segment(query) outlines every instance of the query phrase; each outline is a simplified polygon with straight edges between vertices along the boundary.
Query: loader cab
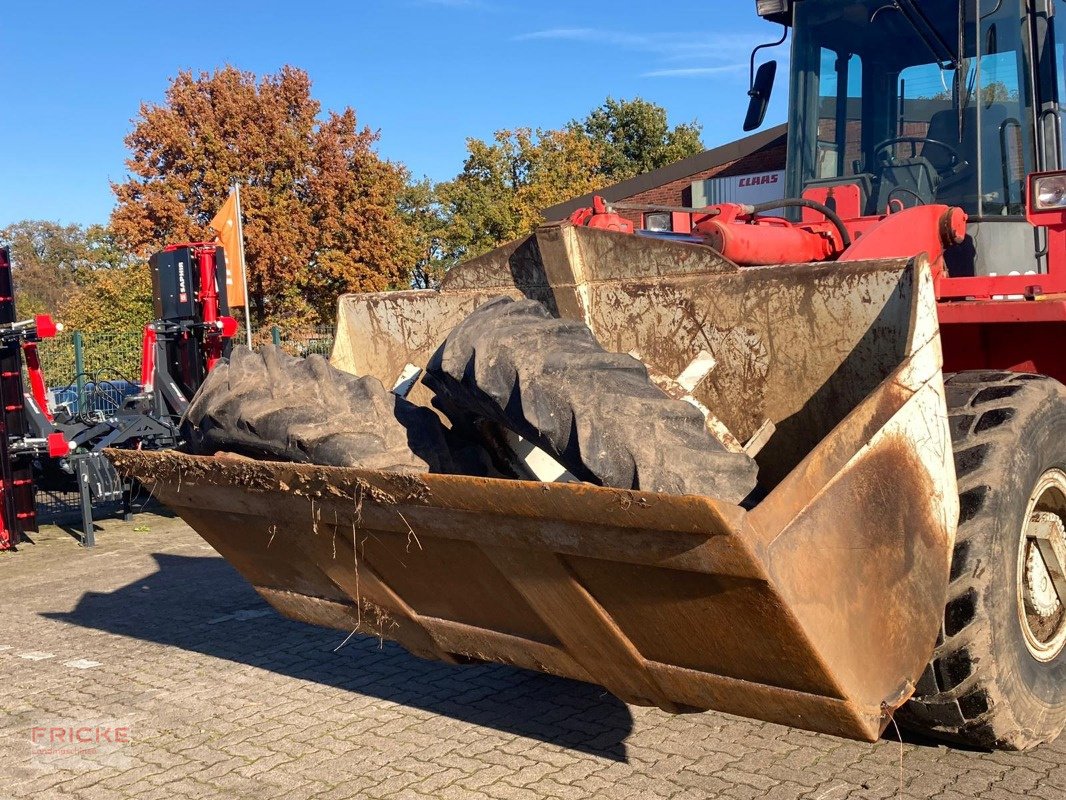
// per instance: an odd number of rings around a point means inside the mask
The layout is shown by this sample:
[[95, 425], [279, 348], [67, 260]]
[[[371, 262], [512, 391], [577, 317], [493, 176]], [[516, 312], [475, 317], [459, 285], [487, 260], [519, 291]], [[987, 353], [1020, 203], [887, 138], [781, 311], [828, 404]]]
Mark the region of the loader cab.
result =
[[1025, 176], [1034, 171], [1059, 169], [1062, 164], [1062, 129], [1058, 102], [1062, 70], [1062, 49], [1055, 47], [1053, 26], [1054, 10], [1066, 11], [1062, 0], [798, 0], [791, 5], [792, 47], [788, 182], [789, 196], [799, 196], [810, 189], [849, 185], [858, 187], [862, 214], [882, 214], [917, 205], [938, 203], [962, 207], [970, 217], [969, 242], [958, 252], [950, 270], [957, 275], [987, 274], [997, 270], [1042, 271], [1047, 249], [1043, 235], [1025, 221]]

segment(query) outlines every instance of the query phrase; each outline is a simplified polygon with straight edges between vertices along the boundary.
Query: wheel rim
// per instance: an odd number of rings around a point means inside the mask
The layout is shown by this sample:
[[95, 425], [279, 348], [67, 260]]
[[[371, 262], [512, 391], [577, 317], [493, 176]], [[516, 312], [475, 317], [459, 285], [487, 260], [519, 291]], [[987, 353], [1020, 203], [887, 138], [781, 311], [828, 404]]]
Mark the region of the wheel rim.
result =
[[1066, 645], [1066, 599], [1056, 592], [1050, 575], [1056, 568], [1054, 561], [1049, 565], [1045, 553], [1052, 559], [1057, 558], [1048, 551], [1048, 531], [1055, 540], [1053, 549], [1059, 560], [1059, 565], [1064, 566], [1062, 533], [1066, 518], [1066, 473], [1056, 468], [1044, 473], [1030, 496], [1019, 546], [1016, 587], [1019, 622], [1030, 654], [1039, 661], [1048, 662], [1060, 655]]

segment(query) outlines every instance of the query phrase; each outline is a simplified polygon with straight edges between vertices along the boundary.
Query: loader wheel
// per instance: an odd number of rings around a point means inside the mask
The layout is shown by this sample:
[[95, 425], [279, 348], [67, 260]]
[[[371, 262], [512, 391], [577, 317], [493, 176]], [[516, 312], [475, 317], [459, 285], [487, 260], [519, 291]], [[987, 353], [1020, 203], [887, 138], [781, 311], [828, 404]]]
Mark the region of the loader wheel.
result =
[[230, 359], [215, 366], [195, 396], [185, 416], [186, 447], [198, 455], [226, 451], [256, 458], [400, 472], [452, 471], [442, 423], [432, 409], [420, 408], [386, 390], [376, 378], [355, 376], [332, 367], [321, 355], [295, 359], [272, 345], [255, 352], [245, 347], [235, 347]]
[[739, 504], [756, 487], [756, 462], [745, 454], [731, 452], [708, 433], [702, 413], [689, 403], [669, 398], [650, 381], [645, 365], [631, 356], [604, 351], [584, 323], [554, 318], [539, 302], [499, 298], [480, 307], [452, 331], [428, 363], [424, 382], [437, 393], [439, 406], [448, 414], [465, 413], [512, 431], [549, 453], [578, 479], [610, 487], [710, 496]]
[[946, 387], [961, 507], [946, 608], [937, 647], [911, 701], [901, 711], [900, 720], [924, 732], [984, 748], [1025, 749], [1053, 739], [1066, 725], [1066, 595], [1056, 591], [1052, 573], [1066, 564], [1066, 538], [1062, 537], [1066, 514], [1066, 387], [1051, 378], [1029, 374], [969, 372], [948, 377]]

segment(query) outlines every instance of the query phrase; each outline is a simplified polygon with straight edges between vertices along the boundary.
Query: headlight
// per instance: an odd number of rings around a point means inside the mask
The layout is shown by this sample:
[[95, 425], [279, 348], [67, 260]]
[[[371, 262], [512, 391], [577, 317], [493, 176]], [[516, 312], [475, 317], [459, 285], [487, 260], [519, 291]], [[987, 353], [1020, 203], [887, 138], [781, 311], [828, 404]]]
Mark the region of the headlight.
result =
[[650, 231], [667, 232], [672, 230], [672, 217], [670, 213], [665, 212], [659, 213], [649, 213], [644, 215], [644, 229]]
[[789, 0], [756, 0], [757, 14], [762, 17], [772, 16], [786, 13], [789, 9]]
[[1035, 178], [1033, 182], [1032, 197], [1034, 211], [1046, 211], [1062, 209], [1066, 209], [1066, 174], [1053, 174]]

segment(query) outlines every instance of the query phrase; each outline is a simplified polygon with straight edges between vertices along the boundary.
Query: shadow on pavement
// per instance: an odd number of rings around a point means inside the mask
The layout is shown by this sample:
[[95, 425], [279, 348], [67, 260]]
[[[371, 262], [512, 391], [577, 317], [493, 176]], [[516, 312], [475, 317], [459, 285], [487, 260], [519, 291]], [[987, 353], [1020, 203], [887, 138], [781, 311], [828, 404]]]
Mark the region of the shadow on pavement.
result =
[[451, 666], [418, 659], [396, 645], [359, 635], [334, 652], [345, 640], [344, 633], [282, 619], [221, 557], [191, 557], [156, 553], [157, 572], [109, 593], [85, 592], [72, 612], [43, 614], [49, 618], [107, 632], [176, 647], [355, 692], [618, 761], [626, 760], [625, 740], [634, 726], [631, 712], [624, 703], [600, 687], [500, 665]]
[[948, 750], [962, 752], [978, 754], [985, 754], [992, 752], [988, 749], [949, 740], [939, 739], [917, 730], [911, 729], [902, 722], [898, 724], [898, 730], [891, 722], [881, 736], [881, 740], [899, 745], [901, 741], [906, 745], [927, 749], [933, 749], [944, 748]]

